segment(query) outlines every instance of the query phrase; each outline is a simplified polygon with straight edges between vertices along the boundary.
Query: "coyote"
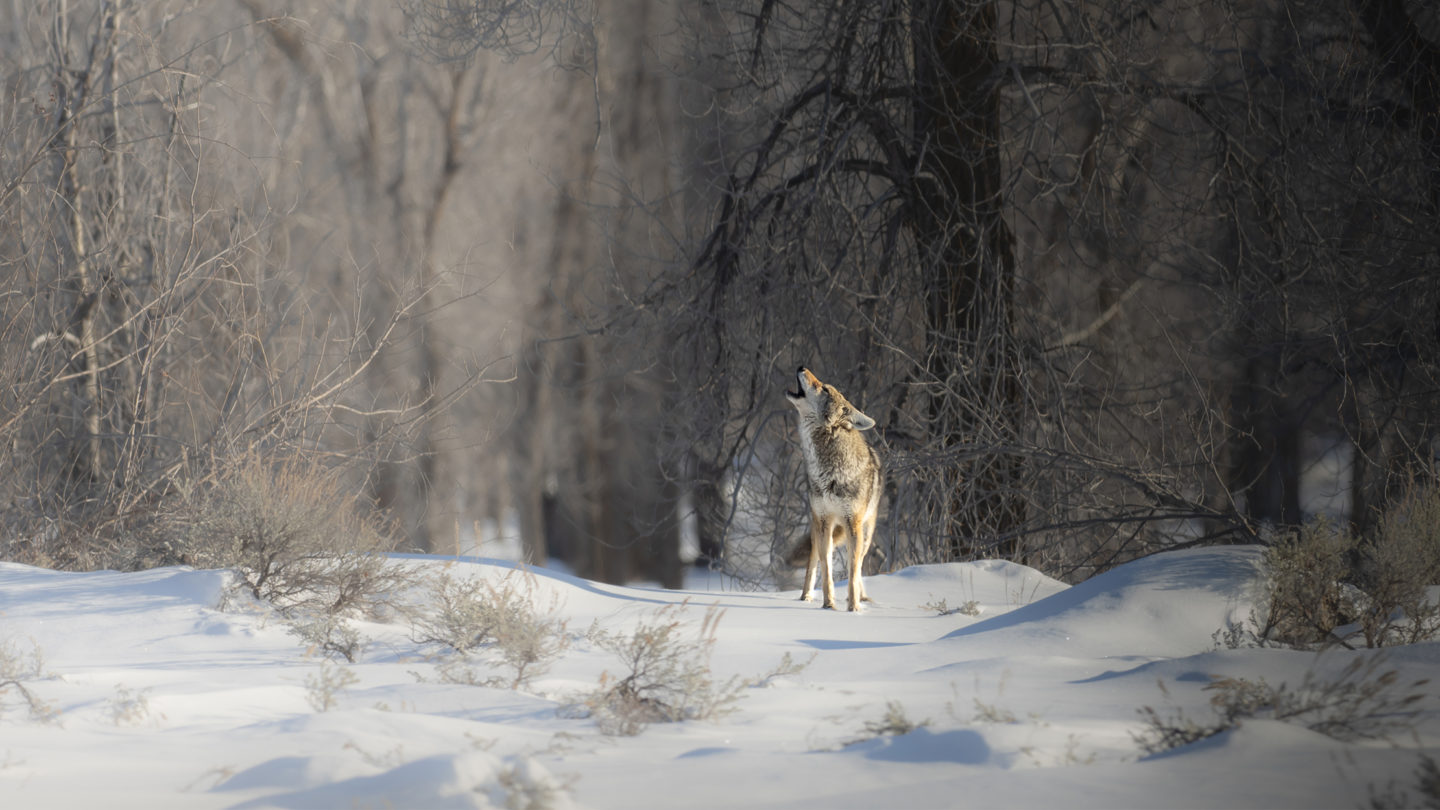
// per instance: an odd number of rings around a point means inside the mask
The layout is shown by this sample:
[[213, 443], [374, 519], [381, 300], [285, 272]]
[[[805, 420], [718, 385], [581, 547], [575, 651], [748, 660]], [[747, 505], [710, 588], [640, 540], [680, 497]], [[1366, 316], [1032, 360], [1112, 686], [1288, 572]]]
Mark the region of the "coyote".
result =
[[881, 470], [879, 456], [859, 432], [874, 427], [875, 421], [855, 408], [833, 386], [823, 383], [803, 366], [797, 370], [798, 390], [785, 394], [799, 415], [799, 436], [804, 455], [809, 483], [811, 519], [808, 561], [801, 601], [812, 601], [818, 562], [823, 578], [823, 608], [835, 609], [831, 558], [836, 542], [850, 548], [849, 611], [859, 611], [861, 601], [868, 601], [861, 578], [862, 565], [873, 537], [881, 491]]

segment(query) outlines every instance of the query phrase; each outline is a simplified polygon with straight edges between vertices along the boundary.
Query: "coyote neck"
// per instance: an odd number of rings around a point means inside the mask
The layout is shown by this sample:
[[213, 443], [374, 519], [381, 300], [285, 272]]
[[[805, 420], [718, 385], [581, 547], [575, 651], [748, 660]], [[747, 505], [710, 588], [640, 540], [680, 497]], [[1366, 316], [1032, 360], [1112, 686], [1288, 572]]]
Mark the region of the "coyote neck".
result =
[[858, 431], [820, 423], [802, 424], [800, 435], [812, 497], [812, 509], [819, 509], [821, 501], [866, 502], [872, 483], [876, 466], [870, 457], [874, 452]]

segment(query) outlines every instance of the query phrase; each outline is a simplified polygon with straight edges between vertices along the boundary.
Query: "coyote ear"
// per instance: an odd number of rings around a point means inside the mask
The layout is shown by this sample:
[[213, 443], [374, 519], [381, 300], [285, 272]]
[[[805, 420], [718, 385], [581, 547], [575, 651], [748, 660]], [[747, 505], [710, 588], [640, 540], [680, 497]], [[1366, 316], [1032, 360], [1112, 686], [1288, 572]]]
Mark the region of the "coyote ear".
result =
[[852, 407], [850, 417], [851, 425], [858, 431], [864, 431], [873, 428], [876, 424], [874, 420], [856, 409]]

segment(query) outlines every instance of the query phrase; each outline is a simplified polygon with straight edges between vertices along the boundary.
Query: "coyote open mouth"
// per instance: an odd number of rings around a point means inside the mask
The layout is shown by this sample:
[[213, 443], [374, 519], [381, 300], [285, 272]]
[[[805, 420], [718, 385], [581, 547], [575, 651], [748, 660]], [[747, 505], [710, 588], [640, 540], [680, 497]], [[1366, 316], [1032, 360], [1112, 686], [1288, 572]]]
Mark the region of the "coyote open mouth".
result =
[[804, 383], [802, 382], [805, 372], [803, 365], [796, 373], [796, 386], [794, 391], [786, 390], [786, 396], [793, 400], [798, 400], [804, 397]]

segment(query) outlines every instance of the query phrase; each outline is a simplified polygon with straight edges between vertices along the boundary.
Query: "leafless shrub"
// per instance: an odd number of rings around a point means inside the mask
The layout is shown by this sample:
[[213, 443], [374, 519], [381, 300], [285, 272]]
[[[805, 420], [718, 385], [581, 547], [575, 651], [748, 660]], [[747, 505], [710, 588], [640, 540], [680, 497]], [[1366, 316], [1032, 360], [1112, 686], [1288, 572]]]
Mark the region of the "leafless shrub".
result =
[[1344, 623], [1351, 612], [1343, 582], [1351, 570], [1350, 556], [1357, 542], [1349, 532], [1322, 517], [1308, 523], [1270, 545], [1265, 554], [1266, 588], [1264, 611], [1257, 636], [1300, 647], [1333, 642], [1335, 628]]
[[[1369, 533], [1360, 537], [1320, 516], [1272, 544], [1266, 551], [1266, 597], [1254, 623], [1257, 644], [1272, 641], [1303, 647], [1339, 643], [1348, 646], [1353, 635], [1362, 637], [1367, 648], [1413, 643], [1433, 637], [1440, 631], [1440, 604], [1429, 597], [1429, 587], [1440, 582], [1440, 486], [1415, 487], [1389, 507]], [[1242, 643], [1244, 631], [1231, 628], [1226, 631], [1235, 643]], [[1359, 626], [1355, 633], [1339, 634], [1339, 628], [1351, 622]]]
[[1416, 773], [1418, 788], [1425, 807], [1429, 810], [1440, 810], [1440, 767], [1432, 756], [1422, 754], [1421, 761]]
[[327, 660], [322, 660], [317, 671], [306, 676], [307, 699], [317, 712], [329, 711], [338, 705], [338, 695], [359, 681], [358, 676], [348, 668]]
[[583, 705], [605, 735], [636, 736], [652, 723], [717, 718], [732, 712], [742, 686], [737, 677], [718, 684], [710, 673], [710, 660], [716, 638], [715, 631], [723, 612], [713, 607], [707, 610], [694, 640], [682, 638], [683, 623], [675, 616], [685, 605], [671, 605], [661, 608], [627, 635], [611, 633], [594, 627], [588, 635], [600, 647], [618, 657], [622, 665], [620, 675], [603, 674], [598, 689], [583, 698]]
[[973, 717], [973, 722], [979, 722], [997, 724], [1014, 724], [1018, 722], [1016, 715], [1009, 709], [1001, 706], [997, 703], [987, 703], [975, 696], [973, 703], [975, 710]]
[[1262, 606], [1251, 609], [1248, 617], [1240, 621], [1227, 621], [1225, 625], [1212, 633], [1213, 648], [1233, 650], [1247, 648], [1261, 648], [1269, 646], [1275, 646], [1280, 643], [1264, 637], [1261, 632], [1262, 620], [1256, 617], [1267, 614], [1268, 608]]
[[776, 679], [794, 676], [804, 671], [814, 660], [817, 654], [813, 654], [807, 659], [803, 661], [796, 661], [788, 650], [783, 654], [780, 662], [770, 671], [762, 675], [747, 681], [746, 685], [752, 688], [762, 688], [770, 686]]
[[955, 607], [950, 607], [946, 598], [932, 599], [920, 607], [935, 612], [937, 616], [945, 616], [955, 614], [960, 614], [973, 617], [979, 617], [981, 610], [977, 600], [967, 600]]
[[1371, 784], [1369, 806], [1371, 810], [1405, 810], [1409, 808], [1426, 808], [1426, 810], [1440, 810], [1440, 770], [1435, 759], [1428, 754], [1422, 753], [1415, 775], [1418, 796], [1412, 799], [1410, 793], [1392, 781], [1385, 789], [1381, 790]]
[[491, 791], [491, 799], [498, 805], [502, 802], [506, 810], [553, 810], [572, 806], [568, 795], [575, 778], [558, 778], [550, 773], [542, 766], [529, 757], [520, 757], [501, 769], [497, 775], [498, 791]]
[[1424, 806], [1430, 810], [1440, 810], [1440, 768], [1435, 759], [1427, 755], [1422, 755], [1421, 762], [1416, 775], [1419, 789], [1424, 802]]
[[1440, 486], [1430, 485], [1412, 489], [1383, 513], [1369, 542], [1361, 544], [1357, 582], [1367, 597], [1360, 606], [1358, 621], [1368, 647], [1414, 643], [1434, 637], [1440, 630], [1440, 603], [1429, 598], [1429, 586], [1440, 584]]
[[367, 640], [344, 617], [332, 612], [321, 612], [299, 617], [290, 625], [290, 632], [298, 637], [313, 651], [329, 656], [339, 656], [349, 663], [354, 663], [367, 645]]
[[133, 690], [121, 684], [117, 684], [115, 697], [111, 699], [110, 709], [115, 725], [137, 725], [145, 721], [151, 712], [148, 700], [148, 689]]
[[33, 644], [28, 654], [21, 651], [12, 641], [0, 642], [0, 714], [5, 709], [5, 698], [12, 692], [16, 695], [27, 710], [30, 718], [46, 722], [55, 721], [59, 715], [58, 709], [52, 704], [42, 699], [27, 686], [26, 682], [48, 677], [43, 665], [43, 657], [39, 648]]
[[[473, 579], [458, 579], [443, 572], [431, 580], [430, 592], [436, 608], [433, 614], [420, 615], [412, 631], [417, 642], [443, 645], [453, 651], [437, 664], [437, 674], [446, 682], [519, 689], [544, 673], [569, 645], [565, 621], [558, 618], [555, 597], [546, 605], [537, 605], [535, 578], [524, 571], [509, 573], [497, 583]], [[483, 674], [477, 667], [488, 669], [503, 667], [512, 672], [509, 677]]]
[[847, 741], [843, 745], [847, 746], [883, 736], [902, 736], [930, 724], [928, 719], [917, 722], [910, 720], [906, 714], [903, 705], [898, 701], [887, 701], [885, 713], [877, 720], [866, 721], [859, 736]]
[[1153, 707], [1145, 706], [1138, 710], [1145, 722], [1145, 729], [1139, 733], [1132, 733], [1133, 738], [1146, 754], [1153, 755], [1194, 743], [1219, 733], [1229, 727], [1214, 723], [1201, 725], [1178, 709], [1168, 716], [1161, 716]]
[[1253, 717], [1294, 723], [1342, 741], [1361, 739], [1388, 739], [1394, 734], [1413, 727], [1422, 702], [1427, 698], [1428, 678], [1400, 685], [1398, 670], [1382, 670], [1383, 656], [1376, 655], [1352, 660], [1334, 681], [1321, 681], [1308, 672], [1298, 687], [1271, 686], [1263, 680], [1215, 676], [1205, 689], [1214, 693], [1210, 700], [1213, 716], [1208, 722], [1194, 720], [1178, 709], [1166, 717], [1148, 705], [1139, 710], [1146, 723], [1143, 731], [1133, 735], [1138, 745], [1150, 755], [1192, 743], [1240, 725], [1244, 719]]
[[191, 492], [168, 518], [189, 558], [202, 567], [235, 569], [240, 586], [290, 617], [374, 610], [392, 601], [395, 593], [409, 584], [410, 574], [389, 564], [381, 552], [391, 545], [375, 518], [363, 512], [360, 498], [338, 472], [306, 456], [286, 455], [276, 458], [253, 450], [221, 463], [213, 479]]

